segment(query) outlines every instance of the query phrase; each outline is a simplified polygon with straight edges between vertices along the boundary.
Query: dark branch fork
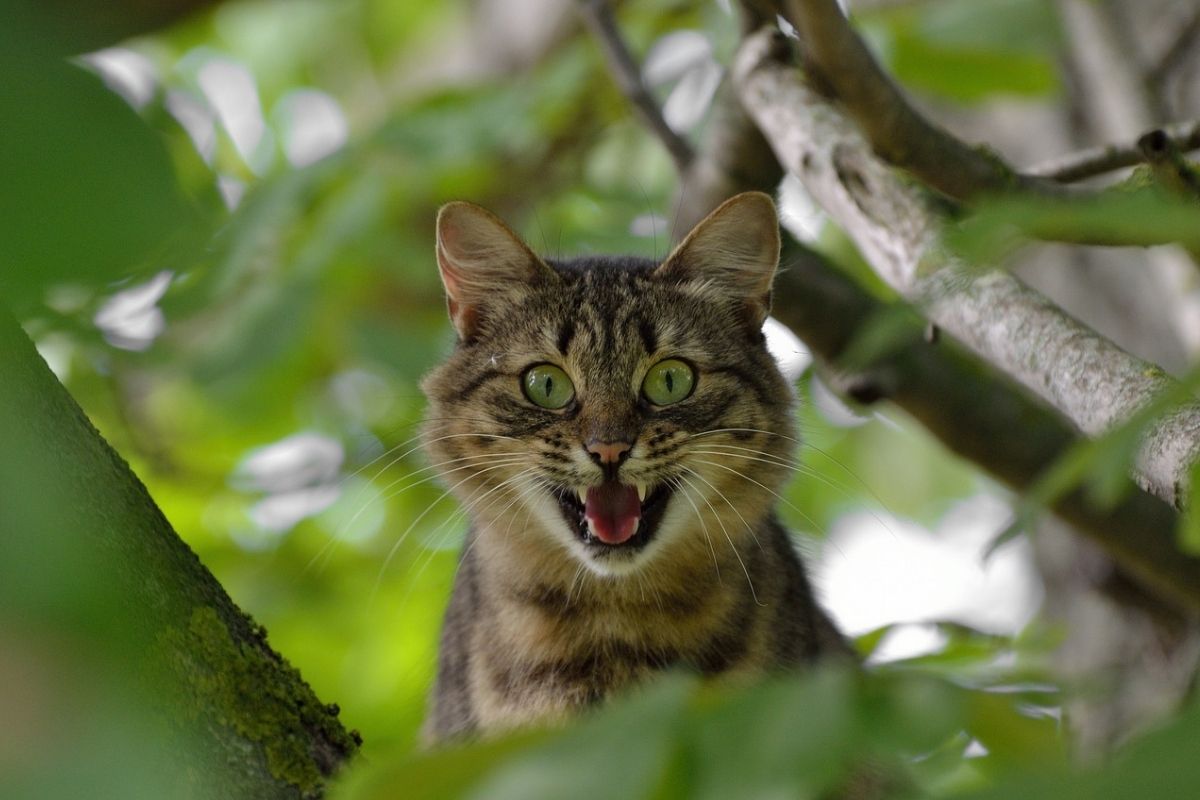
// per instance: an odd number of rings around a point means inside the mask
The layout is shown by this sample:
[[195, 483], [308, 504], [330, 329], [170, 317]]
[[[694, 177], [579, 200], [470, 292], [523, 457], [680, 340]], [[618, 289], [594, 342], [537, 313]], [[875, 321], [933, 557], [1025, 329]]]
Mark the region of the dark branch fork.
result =
[[[764, 3], [782, 13], [799, 30], [803, 44], [802, 60], [809, 71], [816, 71], [835, 97], [854, 118], [880, 158], [912, 172], [929, 185], [958, 200], [968, 200], [981, 194], [1017, 191], [1053, 195], [1063, 194], [1059, 185], [1143, 163], [1147, 159], [1136, 143], [1105, 146], [1066, 156], [1021, 173], [993, 153], [967, 145], [917, 112], [878, 64], [834, 0], [787, 0]], [[1165, 131], [1181, 152], [1200, 149], [1200, 120], [1173, 126]], [[764, 2], [749, 2], [760, 12]]]
[[1064, 183], [1082, 180], [1145, 163], [1148, 157], [1141, 145], [1142, 141], [1153, 134], [1159, 134], [1172, 144], [1175, 149], [1182, 153], [1200, 149], [1200, 120], [1193, 120], [1148, 132], [1139, 137], [1137, 141], [1123, 144], [1112, 144], [1079, 151], [1035, 166], [1027, 170], [1028, 174]]
[[774, 4], [799, 33], [802, 44], [802, 61], [809, 72], [815, 72], [833, 95], [853, 117], [877, 153], [888, 162], [908, 170], [934, 188], [955, 199], [967, 200], [984, 193], [999, 193], [1015, 189], [1046, 194], [1062, 194], [1061, 186], [1020, 175], [995, 155], [967, 145], [917, 112], [890, 78], [886, 74], [844, 16], [836, 0], [789, 0]]

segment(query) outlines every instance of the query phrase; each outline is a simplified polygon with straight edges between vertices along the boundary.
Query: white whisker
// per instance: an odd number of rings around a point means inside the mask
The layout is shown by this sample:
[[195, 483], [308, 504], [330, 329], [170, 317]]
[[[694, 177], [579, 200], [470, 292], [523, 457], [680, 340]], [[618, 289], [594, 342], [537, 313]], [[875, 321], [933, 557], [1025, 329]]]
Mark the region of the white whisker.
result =
[[687, 488], [679, 477], [672, 477], [667, 480], [680, 490], [684, 498], [693, 508], [711, 552], [715, 571], [717, 577], [718, 583], [723, 585], [717, 555], [710, 535], [701, 513], [696, 505], [686, 490]]
[[714, 462], [696, 458], [696, 462], [728, 471], [758, 486], [768, 492], [775, 497], [782, 503], [790, 508], [809, 523], [819, 530], [819, 526], [805, 513], [777, 492], [769, 487], [739, 471], [725, 465]]
[[[427, 506], [409, 525], [389, 550], [381, 567], [374, 586], [370, 596], [372, 601], [376, 594], [389, 564], [396, 554], [404, 540], [414, 528], [435, 506], [452, 493], [455, 488], [487, 472], [512, 466], [514, 462], [506, 462], [485, 468], [469, 475], [446, 490], [436, 499]], [[463, 469], [468, 467], [461, 467], [457, 469]], [[517, 463], [524, 460], [520, 459]]]
[[[750, 534], [756, 545], [763, 551], [763, 547], [759, 541], [753, 528], [745, 519], [738, 508], [730, 501], [718, 487], [709, 481], [695, 469], [690, 472], [702, 481], [725, 502], [734, 512]], [[706, 463], [701, 461], [700, 463]]]
[[744, 432], [775, 436], [795, 443], [800, 444], [799, 440], [777, 432], [754, 428], [721, 428], [719, 429], [711, 429], [703, 431], [690, 435], [690, 438], [696, 438], [723, 433], [731, 433]]
[[[516, 481], [528, 470], [506, 479], [477, 498], [469, 498], [460, 509], [451, 515], [429, 534], [429, 538], [433, 538], [444, 528], [449, 524], [461, 520], [467, 516], [468, 510], [474, 510], [478, 507], [495, 491], [503, 489], [504, 491], [497, 499], [502, 498], [515, 488], [520, 489]], [[409, 579], [409, 587], [401, 603], [407, 602], [408, 596], [424, 572], [432, 563], [438, 552], [437, 548], [430, 548], [428, 553], [423, 557], [422, 562], [418, 567], [416, 574]], [[459, 558], [459, 565], [467, 555], [474, 544], [475, 540], [468, 541]], [[519, 495], [499, 512], [503, 514], [519, 497]], [[447, 531], [446, 535], [447, 539], [453, 531]], [[456, 565], [455, 578], [457, 577], [458, 565]]]
[[[767, 458], [746, 455], [741, 453], [729, 452], [723, 450], [734, 446], [721, 444], [707, 443], [703, 446], [722, 448], [721, 452], [695, 449], [688, 452], [726, 457], [731, 457], [757, 461], [787, 468], [815, 479], [838, 492], [843, 496], [849, 498], [853, 497], [848, 487], [798, 462], [790, 461], [785, 461], [764, 453]], [[748, 450], [756, 452], [747, 448], [735, 448], [739, 450]]]
[[[398, 496], [408, 490], [455, 472], [487, 465], [498, 466], [521, 463], [525, 459], [519, 454], [509, 453], [465, 457], [461, 460], [471, 459], [472, 463], [446, 470], [439, 474], [432, 474], [401, 487], [393, 491], [389, 491], [398, 484], [423, 472], [427, 472], [434, 467], [422, 469], [396, 479], [381, 489], [377, 495], [368, 500], [348, 520], [341, 524], [330, 539], [309, 563], [310, 567], [340, 541], [344, 533], [349, 530], [362, 514], [376, 502], [384, 502]], [[447, 495], [446, 491], [435, 503]], [[365, 489], [359, 491], [360, 496]]]
[[[748, 583], [752, 597], [756, 605], [762, 606], [763, 605], [758, 598], [749, 572], [742, 558], [719, 515], [712, 506], [710, 501], [697, 489], [697, 493], [713, 513], [722, 531], [734, 554], [742, 568]], [[687, 468], [690, 473], [700, 477], [694, 470]], [[682, 480], [692, 484], [686, 477], [680, 476]]]

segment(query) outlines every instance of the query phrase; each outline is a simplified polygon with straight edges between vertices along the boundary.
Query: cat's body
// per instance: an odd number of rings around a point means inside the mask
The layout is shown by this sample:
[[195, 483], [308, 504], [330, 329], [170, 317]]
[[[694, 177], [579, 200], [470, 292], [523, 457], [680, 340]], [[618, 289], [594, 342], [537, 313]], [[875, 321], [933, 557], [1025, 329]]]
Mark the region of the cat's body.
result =
[[674, 666], [713, 676], [751, 677], [810, 663], [823, 655], [846, 653], [843, 641], [814, 600], [800, 560], [772, 510], [793, 458], [792, 394], [767, 351], [761, 330], [779, 250], [774, 208], [764, 195], [741, 195], [715, 212], [661, 265], [646, 260], [598, 258], [548, 263], [537, 258], [496, 219], [473, 205], [451, 204], [439, 216], [439, 260], [460, 342], [448, 360], [428, 377], [427, 450], [473, 519], [443, 628], [435, 692], [425, 733], [433, 741], [562, 717]]

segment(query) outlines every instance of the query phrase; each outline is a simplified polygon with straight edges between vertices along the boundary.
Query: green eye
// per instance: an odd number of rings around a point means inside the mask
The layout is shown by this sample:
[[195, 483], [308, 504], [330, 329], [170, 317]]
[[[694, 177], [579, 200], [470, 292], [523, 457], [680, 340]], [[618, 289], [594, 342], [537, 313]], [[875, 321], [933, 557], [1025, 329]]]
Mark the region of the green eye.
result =
[[541, 407], [554, 410], [563, 408], [569, 404], [574, 396], [574, 388], [570, 379], [562, 369], [550, 364], [540, 364], [527, 369], [523, 379], [523, 388], [526, 395], [533, 403]]
[[642, 393], [655, 405], [663, 406], [673, 404], [685, 399], [691, 394], [695, 380], [694, 370], [685, 362], [675, 359], [667, 359], [651, 367], [642, 383]]

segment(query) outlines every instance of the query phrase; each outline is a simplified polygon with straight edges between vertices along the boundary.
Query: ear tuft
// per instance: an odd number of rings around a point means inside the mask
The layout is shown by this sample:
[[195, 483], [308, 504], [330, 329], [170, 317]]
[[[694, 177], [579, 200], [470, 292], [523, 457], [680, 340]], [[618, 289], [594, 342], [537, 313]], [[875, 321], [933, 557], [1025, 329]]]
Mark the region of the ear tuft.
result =
[[730, 296], [743, 300], [756, 323], [760, 324], [770, 311], [771, 285], [779, 263], [780, 243], [779, 225], [774, 201], [762, 192], [746, 192], [730, 198], [700, 222], [674, 250], [654, 273], [662, 279], [678, 283], [697, 283], [713, 285]]
[[491, 212], [471, 203], [456, 201], [443, 206], [437, 216], [437, 259], [440, 273], [447, 294], [449, 314], [461, 339], [469, 339], [474, 335], [487, 307], [531, 284], [553, 277], [553, 271], [532, 252], [513, 231]]

